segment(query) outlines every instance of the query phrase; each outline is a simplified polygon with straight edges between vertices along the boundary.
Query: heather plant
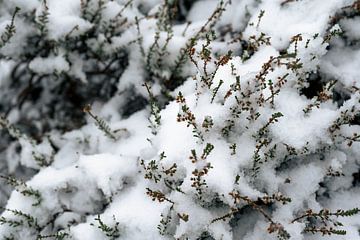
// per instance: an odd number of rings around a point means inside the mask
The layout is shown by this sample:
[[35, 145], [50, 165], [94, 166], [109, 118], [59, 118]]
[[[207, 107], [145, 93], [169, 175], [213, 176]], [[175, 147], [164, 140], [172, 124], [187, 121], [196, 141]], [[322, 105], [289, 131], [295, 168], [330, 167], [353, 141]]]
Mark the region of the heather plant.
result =
[[135, 0], [68, 0], [61, 2], [53, 0], [0, 1], [0, 165], [1, 195], [0, 237], [4, 239], [217, 239], [251, 240], [266, 239], [359, 239], [359, 203], [360, 96], [358, 76], [359, 36], [355, 29], [359, 26], [359, 2], [350, 0], [320, 1], [270, 1], [248, 0], [239, 1]]

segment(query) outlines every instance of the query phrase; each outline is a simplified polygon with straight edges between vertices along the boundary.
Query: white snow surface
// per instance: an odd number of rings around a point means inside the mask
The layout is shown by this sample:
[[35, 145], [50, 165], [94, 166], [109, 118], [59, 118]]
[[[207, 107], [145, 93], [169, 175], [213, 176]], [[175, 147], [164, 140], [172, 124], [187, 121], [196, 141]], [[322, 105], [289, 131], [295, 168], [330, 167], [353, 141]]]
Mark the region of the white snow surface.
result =
[[[269, 219], [253, 203], [258, 201], [261, 208], [289, 234], [291, 240], [319, 239], [341, 239], [360, 240], [359, 229], [360, 215], [340, 219], [344, 226], [338, 228], [348, 231], [346, 236], [323, 236], [304, 232], [309, 221], [291, 221], [310, 208], [317, 212], [324, 208], [332, 210], [359, 208], [359, 183], [351, 178], [359, 169], [360, 141], [348, 142], [353, 133], [360, 134], [359, 126], [346, 122], [332, 132], [335, 123], [342, 120], [343, 113], [360, 113], [360, 50], [358, 43], [350, 46], [337, 36], [330, 41], [325, 41], [329, 30], [329, 19], [343, 8], [352, 4], [351, 0], [313, 0], [291, 1], [282, 7], [280, 0], [232, 0], [215, 26], [219, 32], [229, 26], [246, 40], [263, 35], [270, 38], [269, 44], [261, 44], [248, 59], [238, 54], [246, 47], [239, 47], [230, 60], [215, 70], [210, 88], [204, 85], [201, 78], [206, 74], [201, 53], [205, 40], [193, 45], [199, 66], [185, 65], [184, 71], [195, 75], [167, 94], [174, 98], [160, 110], [161, 124], [152, 132], [149, 107], [139, 111], [126, 118], [119, 117], [117, 106], [123, 106], [123, 93], [130, 90], [147, 97], [146, 89], [142, 85], [147, 78], [146, 61], [139, 46], [148, 54], [154, 42], [157, 26], [154, 18], [144, 18], [145, 12], [152, 13], [161, 8], [161, 1], [135, 0], [125, 12], [129, 27], [109, 41], [101, 35], [87, 46], [92, 50], [103, 44], [105, 51], [111, 52], [124, 47], [129, 51], [129, 63], [119, 79], [117, 95], [105, 103], [94, 102], [93, 113], [106, 120], [117, 139], [108, 138], [96, 125], [93, 118], [88, 117], [85, 126], [66, 132], [53, 132], [37, 144], [21, 139], [20, 158], [16, 153], [16, 145], [10, 145], [7, 153], [9, 172], [13, 172], [19, 166], [35, 169], [37, 173], [26, 182], [26, 189], [36, 189], [41, 195], [41, 203], [35, 206], [36, 196], [24, 196], [19, 189], [13, 191], [1, 216], [7, 219], [18, 220], [24, 219], [10, 211], [15, 209], [36, 217], [38, 226], [46, 226], [38, 233], [30, 226], [14, 228], [0, 222], [0, 235], [20, 239], [38, 239], [36, 234], [51, 235], [60, 230], [67, 233], [69, 238], [79, 240], [120, 239], [134, 240], [177, 239], [205, 239], [242, 240], [277, 239], [277, 232], [268, 233]], [[174, 26], [173, 37], [166, 43], [167, 31], [160, 31], [158, 44], [169, 48], [159, 75], [165, 79], [172, 74], [171, 69], [180, 50], [208, 19], [220, 3], [215, 0], [199, 0], [189, 10], [185, 20], [192, 22], [184, 35], [185, 22]], [[47, 38], [56, 41], [64, 40], [75, 27], [74, 37], [78, 37], [93, 27], [92, 23], [81, 17], [81, 2], [76, 0], [48, 0], [49, 16]], [[86, 85], [87, 81], [83, 68], [85, 62], [74, 53], [66, 54], [60, 48], [57, 54], [35, 57], [28, 64], [32, 72], [41, 75], [68, 73]], [[324, 84], [337, 79], [335, 88], [350, 96], [340, 104], [329, 99], [318, 99], [314, 96], [304, 96], [303, 91], [311, 84], [306, 79], [318, 74]], [[350, 40], [359, 42], [360, 17], [339, 20], [338, 26]], [[128, 1], [107, 1], [102, 13], [104, 22], [110, 21]], [[17, 41], [32, 31], [23, 26], [9, 44], [0, 50], [1, 54], [18, 54]], [[226, 36], [223, 41], [217, 40], [210, 44], [213, 59], [235, 46], [227, 43]], [[7, 78], [12, 61], [0, 60], [0, 90], [9, 84]], [[258, 200], [278, 192], [292, 200], [284, 206], [279, 200], [267, 205]], [[38, 17], [44, 6], [36, 1], [20, 1], [15, 2], [24, 7], [22, 11], [36, 11]], [[34, 158], [34, 152], [52, 159], [49, 166], [38, 166]], [[272, 64], [262, 84], [258, 77], [272, 58], [276, 58]], [[153, 82], [152, 90], [155, 95], [161, 95], [162, 81]], [[179, 116], [187, 116], [186, 107], [195, 117], [193, 122], [179, 121]], [[102, 224], [120, 233], [114, 238], [108, 238]], [[250, 201], [235, 199], [229, 194], [235, 191]], [[328, 169], [345, 173], [343, 177], [330, 176]], [[206, 119], [211, 119], [213, 125], [208, 129], [203, 125]], [[1, 33], [9, 21], [1, 19], [0, 25]], [[289, 67], [294, 60], [302, 66], [297, 69]], [[302, 35], [302, 40], [294, 43], [293, 36]], [[175, 99], [181, 93], [185, 100], [181, 103]], [[58, 149], [53, 156], [51, 144], [55, 144]], [[136, 27], [135, 16], [143, 19]], [[137, 27], [142, 31], [142, 39], [138, 38]], [[256, 153], [261, 157], [261, 163], [256, 163]], [[211, 145], [213, 149], [206, 155], [206, 148]], [[258, 165], [256, 177], [251, 174]], [[204, 175], [196, 175], [197, 171], [205, 171]], [[196, 189], [196, 180], [203, 184]], [[284, 74], [287, 82], [280, 83]], [[176, 172], [169, 173], [175, 165]], [[18, 18], [18, 24], [26, 20]], [[277, 113], [282, 114], [273, 121]], [[209, 69], [216, 68], [210, 63]], [[261, 10], [265, 14], [259, 18]], [[197, 157], [193, 162], [194, 152]]]

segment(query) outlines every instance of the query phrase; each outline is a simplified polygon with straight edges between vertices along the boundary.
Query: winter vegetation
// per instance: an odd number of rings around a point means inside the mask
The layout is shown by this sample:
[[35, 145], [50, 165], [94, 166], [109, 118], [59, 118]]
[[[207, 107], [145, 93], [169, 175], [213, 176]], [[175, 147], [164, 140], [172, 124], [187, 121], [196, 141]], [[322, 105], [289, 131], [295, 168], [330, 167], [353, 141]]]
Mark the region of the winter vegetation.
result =
[[360, 240], [360, 0], [352, 0], [7, 0], [0, 1], [0, 240], [104, 240], [109, 239], [144, 240], [171, 239], [184, 240]]

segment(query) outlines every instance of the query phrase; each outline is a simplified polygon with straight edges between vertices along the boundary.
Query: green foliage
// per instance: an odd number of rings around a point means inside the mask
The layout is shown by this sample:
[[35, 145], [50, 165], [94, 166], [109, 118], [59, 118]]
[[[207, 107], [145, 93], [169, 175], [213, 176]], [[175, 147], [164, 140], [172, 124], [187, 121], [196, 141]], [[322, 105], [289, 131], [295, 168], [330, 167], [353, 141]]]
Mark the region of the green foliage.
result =
[[90, 117], [95, 120], [95, 124], [98, 128], [98, 129], [104, 133], [104, 135], [115, 141], [118, 139], [115, 135], [114, 132], [106, 122], [106, 121], [98, 116], [97, 116], [91, 112], [91, 107], [90, 105], [86, 105], [83, 109], [84, 112], [89, 114]]
[[0, 44], [0, 48], [1, 48], [6, 45], [5, 44], [9, 42], [16, 32], [15, 22], [15, 18], [18, 13], [21, 9], [18, 7], [16, 7], [12, 16], [12, 18], [10, 24], [6, 25], [5, 30], [5, 32], [1, 34], [0, 38], [2, 42]]
[[0, 224], [2, 225], [7, 224], [11, 227], [14, 227], [15, 228], [23, 225], [23, 221], [19, 220], [21, 221], [11, 220], [6, 218], [2, 216], [0, 218]]
[[37, 231], [39, 232], [41, 229], [41, 228], [38, 223], [38, 221], [36, 218], [29, 214], [23, 212], [19, 210], [7, 209], [6, 208], [3, 210], [11, 212], [13, 215], [18, 217], [23, 220], [20, 220], [21, 223], [23, 223], [25, 222], [29, 228], [33, 228]]
[[218, 85], [213, 91], [213, 95], [211, 101], [212, 104], [214, 100], [217, 93], [219, 89], [223, 83], [223, 80], [220, 80]]
[[45, 167], [51, 165], [51, 163], [52, 163], [54, 159], [53, 159], [55, 154], [53, 151], [53, 153], [50, 157], [50, 159], [43, 154], [35, 152], [34, 150], [32, 153], [33, 158], [40, 167]]
[[161, 117], [160, 112], [161, 110], [158, 102], [156, 98], [151, 91], [151, 87], [147, 84], [149, 83], [144, 83], [144, 87], [145, 86], [149, 96], [150, 110], [151, 117], [149, 119], [151, 125], [150, 126], [151, 129], [153, 134], [156, 135], [157, 131], [161, 124]]
[[301, 221], [306, 220], [307, 226], [304, 230], [304, 232], [312, 233], [313, 234], [320, 233], [323, 235], [329, 235], [333, 234], [340, 235], [345, 235], [347, 231], [340, 229], [336, 228], [344, 225], [340, 222], [335, 220], [335, 218], [342, 217], [350, 217], [355, 215], [360, 212], [360, 208], [354, 208], [347, 210], [339, 209], [332, 213], [329, 209], [323, 209], [318, 212], [315, 212], [311, 209], [309, 209], [303, 214], [293, 220], [292, 223]]
[[26, 184], [26, 183], [11, 176], [4, 176], [0, 175], [0, 178], [6, 181], [7, 184], [14, 187], [16, 191], [17, 191], [22, 194], [22, 195], [31, 197], [35, 199], [35, 202], [31, 205], [36, 206], [40, 205], [43, 199], [42, 198], [40, 191], [34, 189]]
[[46, 239], [48, 239], [63, 240], [69, 238], [69, 234], [63, 231], [59, 231], [54, 234], [48, 235], [40, 235], [36, 238], [39, 240]]
[[116, 222], [115, 216], [113, 217], [115, 222], [114, 226], [110, 226], [106, 224], [101, 220], [100, 215], [98, 215], [95, 219], [98, 225], [97, 226], [105, 235], [109, 239], [114, 240], [121, 236], [120, 235], [119, 222]]
[[42, 3], [42, 11], [40, 15], [38, 16], [37, 21], [38, 28], [40, 31], [41, 35], [45, 37], [48, 32], [47, 23], [48, 25], [49, 19], [49, 9], [47, 4], [47, 0], [43, 0]]
[[18, 140], [23, 139], [28, 142], [32, 145], [35, 146], [36, 142], [35, 140], [29, 137], [25, 134], [23, 133], [6, 119], [5, 117], [0, 115], [0, 130], [4, 129], [8, 132], [10, 136]]
[[177, 117], [177, 121], [180, 122], [187, 122], [187, 127], [192, 126], [192, 128], [193, 136], [198, 139], [202, 142], [204, 141], [204, 137], [203, 134], [196, 121], [195, 115], [192, 113], [190, 109], [186, 103], [186, 99], [184, 97], [181, 92], [179, 92], [177, 97], [176, 98], [176, 102], [180, 104], [181, 110], [178, 114]]
[[17, 128], [12, 124], [10, 124], [8, 120], [4, 117], [0, 115], [0, 130], [4, 129], [8, 132], [10, 136], [16, 139], [20, 142], [23, 141], [29, 144], [34, 149], [32, 152], [32, 156], [35, 161], [40, 167], [44, 167], [48, 166], [53, 162], [56, 151], [53, 148], [52, 151], [51, 156], [47, 156], [44, 154], [37, 151], [36, 148], [37, 143], [36, 140], [23, 133]]

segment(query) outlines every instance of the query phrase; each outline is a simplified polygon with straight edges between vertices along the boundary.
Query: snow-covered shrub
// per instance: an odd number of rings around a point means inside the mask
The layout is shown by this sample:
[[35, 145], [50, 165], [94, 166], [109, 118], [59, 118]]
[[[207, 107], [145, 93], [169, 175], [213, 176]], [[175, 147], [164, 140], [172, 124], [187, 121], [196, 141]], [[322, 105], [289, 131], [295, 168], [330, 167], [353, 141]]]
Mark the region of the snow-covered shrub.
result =
[[3, 207], [0, 219], [0, 236], [4, 239], [253, 239], [359, 239], [360, 155], [360, 109], [359, 35], [355, 29], [360, 23], [359, 1], [341, 0], [264, 1], [254, 0], [223, 1], [151, 0], [107, 0], [25, 1], [1, 1], [0, 88], [0, 124], [1, 134], [0, 145], [1, 179], [5, 185], [1, 187]]

